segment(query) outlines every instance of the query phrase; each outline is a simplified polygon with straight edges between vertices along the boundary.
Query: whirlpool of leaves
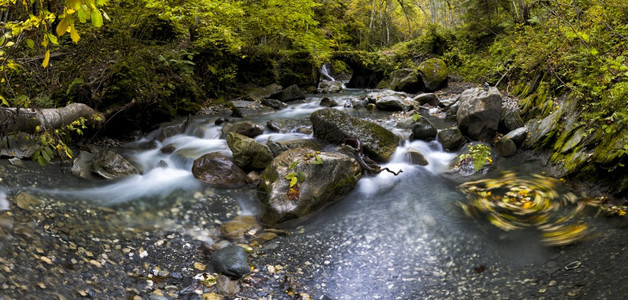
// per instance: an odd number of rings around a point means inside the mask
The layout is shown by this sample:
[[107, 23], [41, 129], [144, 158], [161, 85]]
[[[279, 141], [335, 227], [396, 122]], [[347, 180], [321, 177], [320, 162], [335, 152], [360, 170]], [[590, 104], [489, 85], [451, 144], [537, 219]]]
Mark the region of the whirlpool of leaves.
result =
[[530, 228], [538, 229], [542, 234], [543, 242], [550, 246], [564, 245], [579, 241], [587, 236], [587, 226], [580, 218], [587, 209], [598, 206], [598, 199], [589, 198], [570, 191], [559, 193], [562, 183], [560, 179], [535, 174], [530, 178], [522, 178], [512, 172], [505, 172], [502, 177], [493, 179], [485, 179], [464, 183], [459, 187], [467, 198], [467, 203], [459, 203], [468, 215], [475, 217], [485, 217], [494, 225], [506, 231]]

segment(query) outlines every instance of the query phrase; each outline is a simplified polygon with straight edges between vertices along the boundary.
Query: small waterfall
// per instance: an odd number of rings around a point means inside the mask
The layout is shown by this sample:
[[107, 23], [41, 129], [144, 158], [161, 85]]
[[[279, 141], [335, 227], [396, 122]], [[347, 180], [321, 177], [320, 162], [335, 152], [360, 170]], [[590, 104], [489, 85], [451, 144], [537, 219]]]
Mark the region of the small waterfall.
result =
[[321, 75], [322, 75], [326, 78], [331, 81], [336, 81], [333, 77], [329, 75], [329, 71], [326, 64], [323, 64], [320, 70]]

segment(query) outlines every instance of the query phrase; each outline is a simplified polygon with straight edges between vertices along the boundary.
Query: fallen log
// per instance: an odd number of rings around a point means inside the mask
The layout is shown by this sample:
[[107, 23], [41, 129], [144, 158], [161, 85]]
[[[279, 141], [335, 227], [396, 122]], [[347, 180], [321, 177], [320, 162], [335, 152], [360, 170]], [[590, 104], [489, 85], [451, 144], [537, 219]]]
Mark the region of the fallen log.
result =
[[96, 126], [103, 123], [105, 119], [103, 115], [85, 104], [79, 103], [72, 103], [62, 108], [49, 108], [43, 109], [21, 108], [0, 108], [0, 134], [5, 135], [18, 132], [30, 133], [31, 134], [38, 132], [37, 127], [41, 131], [57, 128], [70, 124], [77, 119], [81, 117], [87, 119], [88, 125]]

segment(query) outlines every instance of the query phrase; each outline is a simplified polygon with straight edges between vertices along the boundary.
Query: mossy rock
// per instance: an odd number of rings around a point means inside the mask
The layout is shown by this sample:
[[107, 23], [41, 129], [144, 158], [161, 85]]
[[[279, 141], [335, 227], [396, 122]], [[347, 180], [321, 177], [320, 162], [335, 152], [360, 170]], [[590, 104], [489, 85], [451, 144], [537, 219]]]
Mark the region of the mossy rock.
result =
[[[279, 155], [261, 175], [261, 181], [258, 187], [258, 198], [265, 208], [260, 220], [267, 225], [271, 226], [275, 224], [306, 216], [340, 199], [353, 190], [362, 174], [362, 170], [357, 162], [348, 156], [340, 153], [316, 152], [312, 149], [299, 148], [288, 150]], [[289, 178], [290, 174], [300, 174], [298, 181], [293, 184]], [[320, 158], [320, 163], [314, 164], [315, 158]]]
[[601, 164], [609, 164], [614, 162], [622, 156], [626, 156], [626, 145], [628, 145], [628, 129], [624, 126], [621, 130], [617, 131], [614, 135], [610, 136], [604, 136], [601, 141], [601, 142], [596, 148], [594, 152], [592, 157], [594, 162]]
[[309, 117], [313, 124], [314, 136], [317, 138], [331, 143], [340, 144], [344, 143], [346, 138], [357, 138], [362, 144], [364, 153], [374, 160], [381, 162], [388, 161], [394, 153], [398, 145], [400, 138], [389, 130], [375, 123], [353, 117], [341, 111], [329, 108], [325, 108], [315, 112]]
[[447, 84], [447, 80], [449, 73], [446, 63], [442, 60], [437, 58], [432, 58], [423, 62], [418, 66], [419, 74], [427, 91], [435, 91], [441, 88]]

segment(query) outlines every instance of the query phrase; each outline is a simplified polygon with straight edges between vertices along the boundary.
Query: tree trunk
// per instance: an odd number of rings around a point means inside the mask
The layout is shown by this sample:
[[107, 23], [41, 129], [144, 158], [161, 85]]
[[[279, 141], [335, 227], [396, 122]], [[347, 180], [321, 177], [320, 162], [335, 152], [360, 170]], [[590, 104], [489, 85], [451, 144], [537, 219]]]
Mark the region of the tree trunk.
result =
[[4, 135], [17, 132], [36, 133], [38, 125], [40, 132], [47, 129], [58, 128], [71, 123], [81, 117], [86, 118], [90, 124], [95, 125], [104, 123], [104, 116], [83, 103], [72, 103], [63, 108], [37, 109], [15, 108], [0, 108], [0, 134]]

